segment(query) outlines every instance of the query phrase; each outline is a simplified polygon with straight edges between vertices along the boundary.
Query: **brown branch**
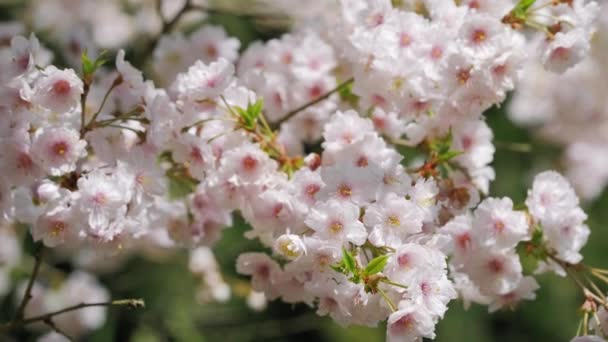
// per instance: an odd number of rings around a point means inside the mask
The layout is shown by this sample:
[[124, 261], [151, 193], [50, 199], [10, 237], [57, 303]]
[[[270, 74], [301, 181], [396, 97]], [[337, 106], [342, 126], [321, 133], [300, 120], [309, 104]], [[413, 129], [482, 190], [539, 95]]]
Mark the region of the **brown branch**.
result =
[[44, 247], [40, 247], [38, 251], [34, 254], [35, 262], [33, 270], [28, 282], [24, 295], [12, 321], [15, 322], [23, 320], [25, 309], [27, 305], [32, 298], [32, 291], [34, 283], [38, 275], [42, 262]]
[[131, 308], [144, 308], [145, 306], [143, 299], [125, 299], [121, 300], [116, 300], [108, 302], [86, 303], [82, 303], [59, 310], [41, 315], [25, 319], [15, 320], [0, 327], [0, 332], [12, 331], [21, 327], [38, 322], [43, 322], [48, 323], [54, 317], [61, 314], [89, 307], [96, 307], [103, 306], [107, 307], [112, 306], [127, 306]]

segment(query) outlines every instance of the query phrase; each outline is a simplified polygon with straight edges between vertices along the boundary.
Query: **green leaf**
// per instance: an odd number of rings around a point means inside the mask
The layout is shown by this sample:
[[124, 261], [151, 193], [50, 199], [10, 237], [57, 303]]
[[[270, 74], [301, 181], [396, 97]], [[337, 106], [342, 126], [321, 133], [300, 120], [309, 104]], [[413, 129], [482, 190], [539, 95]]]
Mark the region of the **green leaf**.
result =
[[390, 255], [381, 255], [371, 260], [367, 265], [364, 271], [365, 275], [372, 275], [380, 272], [383, 271], [387, 263], [389, 256]]
[[339, 273], [345, 273], [344, 270], [343, 263], [340, 263], [336, 265], [330, 265], [330, 269], [331, 268], [335, 271]]
[[351, 83], [347, 85], [340, 88], [338, 93], [342, 101], [349, 103], [351, 105], [355, 106], [358, 104], [359, 100], [359, 96], [353, 93], [352, 89], [353, 87], [353, 83]]
[[354, 256], [347, 250], [343, 247], [342, 252], [343, 250], [343, 258], [342, 260], [345, 267], [349, 272], [353, 274], [353, 275], [357, 273], [357, 265]]
[[82, 70], [83, 76], [87, 77], [92, 75], [102, 66], [108, 61], [105, 57], [107, 53], [105, 50], [100, 53], [98, 57], [94, 60], [90, 59], [88, 55], [86, 49], [81, 56]]
[[511, 13], [516, 17], [522, 19], [526, 17], [528, 11], [531, 7], [536, 1], [537, 0], [520, 0], [519, 2], [514, 8]]
[[168, 185], [169, 195], [171, 199], [178, 199], [183, 198], [192, 193], [195, 192], [198, 182], [194, 179], [189, 177], [183, 176], [179, 177], [170, 175], [168, 177]]
[[451, 150], [449, 150], [439, 155], [439, 157], [440, 161], [444, 161], [445, 162], [450, 160], [464, 153], [462, 152], [464, 151]]
[[233, 108], [241, 118], [244, 125], [246, 129], [254, 129], [256, 124], [259, 117], [262, 112], [263, 106], [264, 104], [263, 99], [259, 98], [254, 104], [248, 104], [247, 109], [242, 108], [237, 106], [233, 106]]
[[27, 232], [24, 237], [24, 240], [22, 245], [23, 251], [27, 254], [31, 256], [35, 256], [39, 251], [42, 246], [43, 245], [39, 242], [34, 242], [32, 236], [29, 231], [29, 226], [27, 225], [20, 224], [23, 227], [19, 227], [19, 229], [23, 229]]
[[254, 104], [249, 106], [248, 109], [252, 118], [256, 120], [258, 119], [262, 111], [264, 104], [264, 102], [262, 98], [259, 98]]

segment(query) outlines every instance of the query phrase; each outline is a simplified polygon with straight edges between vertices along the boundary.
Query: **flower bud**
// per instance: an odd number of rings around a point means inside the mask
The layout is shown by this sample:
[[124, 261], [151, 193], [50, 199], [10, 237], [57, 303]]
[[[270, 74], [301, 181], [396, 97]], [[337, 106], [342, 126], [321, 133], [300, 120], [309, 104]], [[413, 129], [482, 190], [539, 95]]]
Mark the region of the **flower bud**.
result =
[[290, 260], [294, 260], [305, 254], [306, 254], [306, 248], [302, 240], [299, 236], [292, 234], [284, 234], [277, 239], [275, 243], [274, 250], [280, 255]]

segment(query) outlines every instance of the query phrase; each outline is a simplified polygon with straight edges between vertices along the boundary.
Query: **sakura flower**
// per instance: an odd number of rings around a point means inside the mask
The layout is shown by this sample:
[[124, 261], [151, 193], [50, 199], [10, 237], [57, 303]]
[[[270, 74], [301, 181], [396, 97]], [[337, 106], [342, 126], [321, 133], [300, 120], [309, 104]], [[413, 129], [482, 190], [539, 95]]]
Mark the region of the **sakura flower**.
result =
[[503, 307], [508, 306], [512, 306], [524, 299], [529, 300], [533, 300], [537, 297], [535, 291], [539, 289], [539, 285], [533, 277], [525, 276], [521, 281], [516, 289], [508, 293], [496, 297], [489, 307], [489, 311], [493, 312]]
[[81, 228], [73, 209], [62, 206], [56, 206], [55, 208], [46, 211], [43, 215], [39, 216], [38, 220], [32, 228], [32, 234], [34, 241], [38, 241], [42, 240], [45, 246], [50, 247], [54, 247], [67, 242], [72, 242], [77, 236]]
[[547, 171], [537, 175], [534, 180], [532, 188], [528, 192], [528, 196], [526, 200], [526, 204], [531, 213], [534, 217], [542, 222], [550, 217], [552, 214], [567, 213], [572, 209], [578, 206], [578, 199], [572, 188], [566, 179], [555, 171]]
[[110, 240], [116, 235], [120, 233], [121, 228], [118, 226], [111, 227], [110, 223], [125, 214], [127, 204], [131, 198], [132, 190], [127, 179], [119, 179], [120, 175], [111, 176], [104, 173], [100, 170], [98, 170], [78, 179], [78, 196], [76, 205], [89, 225], [89, 234], [105, 239]]
[[413, 187], [409, 188], [408, 194], [410, 198], [417, 206], [423, 215], [423, 221], [426, 222], [432, 220], [438, 210], [436, 204], [437, 197], [439, 190], [434, 180], [421, 178], [422, 179], [417, 180]]
[[367, 208], [363, 220], [366, 226], [372, 229], [369, 238], [372, 243], [377, 246], [399, 246], [408, 236], [422, 231], [422, 215], [417, 206], [410, 201], [391, 193], [380, 202], [374, 203]]
[[453, 299], [457, 298], [457, 293], [452, 283], [445, 274], [428, 272], [426, 277], [422, 277], [417, 281], [413, 283], [410, 283], [408, 294], [409, 297], [419, 301], [423, 308], [424, 308], [434, 316], [439, 317], [443, 317], [448, 308], [447, 305]]
[[5, 175], [14, 185], [23, 185], [30, 184], [35, 180], [42, 177], [43, 173], [39, 166], [34, 162], [34, 158], [31, 151], [31, 143], [29, 137], [18, 134], [9, 138], [1, 139], [2, 142], [5, 147], [4, 151], [0, 152], [0, 160], [5, 171]]
[[498, 199], [492, 198], [488, 198], [480, 203], [475, 212], [475, 217], [473, 221], [473, 229], [474, 237], [478, 240], [481, 245], [489, 246], [500, 249], [508, 249], [514, 247], [520, 241], [529, 239], [529, 229], [526, 215], [522, 212], [514, 211], [511, 199], [507, 198]]
[[422, 337], [431, 338], [435, 338], [434, 328], [435, 324], [431, 315], [414, 304], [410, 303], [402, 302], [398, 311], [392, 313], [389, 317], [387, 327], [387, 340], [392, 342], [403, 341], [411, 342], [420, 341]]
[[447, 268], [445, 257], [442, 253], [432, 248], [413, 243], [406, 243], [401, 245], [389, 259], [384, 272], [389, 278], [398, 283], [406, 285], [418, 282], [425, 279], [428, 280], [428, 276], [437, 277], [441, 277], [442, 271]]
[[199, 60], [184, 73], [178, 75], [173, 87], [182, 97], [193, 101], [209, 99], [213, 99], [219, 96], [228, 86], [232, 82], [232, 78], [234, 73], [234, 66], [225, 59], [221, 59], [208, 65]]
[[320, 203], [315, 206], [305, 220], [305, 223], [318, 234], [319, 237], [327, 239], [341, 245], [345, 244], [349, 242], [358, 245], [363, 244], [367, 238], [367, 232], [364, 226], [359, 220], [360, 211], [358, 207], [351, 203], [347, 202], [340, 202], [333, 200], [324, 203]]
[[[381, 182], [381, 172], [375, 164], [364, 168], [354, 168], [348, 163], [341, 163], [327, 167], [324, 167], [321, 171], [322, 179], [325, 185], [319, 193], [320, 199], [330, 199], [342, 201], [349, 201], [356, 204], [361, 205], [365, 204], [375, 199], [376, 191]], [[344, 172], [344, 170], [349, 170], [349, 172]]]
[[35, 82], [33, 99], [35, 103], [52, 111], [61, 114], [71, 111], [80, 104], [80, 96], [83, 92], [83, 84], [81, 80], [72, 69], [60, 70], [53, 66], [48, 66], [43, 70], [41, 78]]
[[116, 58], [116, 66], [117, 70], [121, 77], [125, 87], [134, 95], [139, 95], [145, 93], [145, 86], [142, 72], [134, 67], [127, 61], [125, 59], [125, 53], [122, 49], [117, 52]]
[[265, 175], [270, 171], [276, 169], [276, 163], [267, 156], [257, 145], [249, 144], [228, 151], [222, 161], [219, 172], [228, 178], [235, 177], [238, 182], [245, 183], [254, 183], [262, 181]]
[[331, 144], [337, 144], [340, 146], [350, 144], [364, 137], [366, 133], [374, 132], [373, 125], [371, 121], [361, 118], [357, 112], [352, 110], [344, 112], [336, 112], [331, 122], [324, 127], [324, 139], [325, 137], [324, 147], [328, 146]]
[[297, 235], [289, 234], [285, 234], [280, 236], [276, 239], [274, 248], [277, 253], [290, 260], [293, 260], [298, 258], [305, 254], [306, 254], [306, 247], [304, 243], [301, 238]]
[[211, 25], [202, 27], [202, 28], [192, 33], [190, 37], [191, 43], [190, 48], [194, 56], [200, 56], [200, 59], [205, 63], [210, 63], [216, 61], [221, 58], [225, 59], [230, 62], [234, 62], [238, 56], [238, 50], [240, 46], [239, 39], [228, 37], [222, 26], [209, 26]]
[[586, 220], [587, 216], [579, 207], [568, 211], [554, 214], [544, 220], [542, 224], [542, 228], [549, 247], [555, 251], [560, 259], [572, 264], [577, 264], [583, 259], [579, 252], [586, 243], [590, 233], [588, 226], [583, 223]]
[[485, 251], [476, 254], [471, 264], [467, 265], [466, 268], [469, 272], [471, 279], [479, 286], [483, 293], [503, 295], [516, 289], [523, 276], [522, 273], [522, 267], [518, 256], [514, 251], [502, 252], [497, 251]]
[[267, 255], [263, 253], [245, 253], [238, 256], [236, 267], [238, 273], [252, 276], [252, 287], [255, 291], [264, 292], [269, 299], [277, 298], [276, 287], [282, 280], [282, 271], [279, 265]]
[[50, 128], [42, 130], [34, 139], [32, 146], [32, 155], [35, 162], [43, 169], [51, 175], [58, 176], [75, 170], [77, 166], [77, 162], [86, 155], [86, 141], [80, 139], [79, 133], [73, 129], [61, 128]]

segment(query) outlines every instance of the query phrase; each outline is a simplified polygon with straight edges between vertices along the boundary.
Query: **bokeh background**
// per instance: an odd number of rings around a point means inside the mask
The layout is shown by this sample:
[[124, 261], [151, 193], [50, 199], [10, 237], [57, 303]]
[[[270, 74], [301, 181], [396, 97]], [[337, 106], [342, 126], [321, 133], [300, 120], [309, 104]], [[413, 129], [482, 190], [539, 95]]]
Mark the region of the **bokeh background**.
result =
[[[184, 251], [154, 260], [132, 257], [116, 272], [100, 276], [100, 280], [111, 291], [113, 298], [144, 298], [148, 307], [144, 310], [111, 309], [105, 327], [87, 336], [86, 341], [130, 341], [141, 342], [164, 341], [214, 341], [231, 342], [260, 341], [384, 341], [385, 328], [340, 327], [329, 318], [319, 317], [305, 305], [292, 306], [276, 302], [270, 303], [264, 312], [254, 312], [239, 294], [246, 292], [246, 279], [236, 274], [234, 262], [240, 252], [260, 249], [259, 245], [242, 237], [242, 233], [248, 228], [237, 218], [235, 226], [225, 231], [223, 239], [213, 248], [227, 278], [234, 286], [232, 299], [226, 303], [198, 303], [195, 296], [200, 281], [188, 271], [188, 252]], [[570, 280], [550, 274], [538, 277], [541, 286], [535, 301], [524, 302], [515, 309], [489, 314], [485, 307], [474, 305], [465, 311], [462, 301], [453, 301], [444, 319], [437, 327], [437, 342], [477, 341], [482, 342], [568, 341], [576, 332], [580, 316], [578, 310], [583, 300], [582, 295]], [[494, 165], [497, 176], [490, 192], [496, 196], [510, 196], [516, 204], [523, 203], [534, 173], [547, 169], [560, 169], [559, 159], [560, 151], [529, 134], [525, 129], [515, 126], [508, 118], [505, 112], [508, 101], [500, 108], [493, 108], [485, 114], [494, 133], [497, 150]], [[604, 194], [592, 203], [585, 204], [592, 233], [588, 244], [583, 251], [587, 264], [608, 267], [608, 229], [601, 223], [608, 222], [608, 194]], [[224, 26], [229, 34], [241, 40], [243, 49], [254, 40], [266, 40], [283, 34], [281, 27], [267, 25], [253, 18], [226, 14], [211, 14], [201, 25], [208, 23]], [[0, 21], [20, 19], [24, 14], [25, 2], [0, 0]], [[0, 322], [10, 318], [13, 302], [10, 296], [3, 300], [0, 313]], [[248, 9], [250, 1], [223, 1], [215, 1], [224, 8]], [[14, 272], [17, 279], [27, 274], [28, 269]], [[69, 270], [71, 266], [57, 263], [56, 268]], [[20, 338], [26, 342], [34, 337], [24, 333]], [[303, 0], [298, 6], [306, 6]]]

